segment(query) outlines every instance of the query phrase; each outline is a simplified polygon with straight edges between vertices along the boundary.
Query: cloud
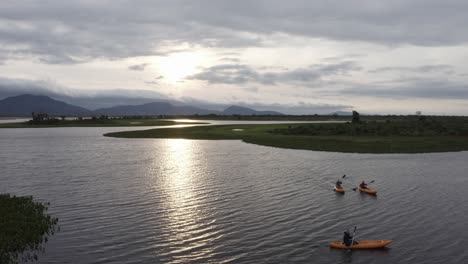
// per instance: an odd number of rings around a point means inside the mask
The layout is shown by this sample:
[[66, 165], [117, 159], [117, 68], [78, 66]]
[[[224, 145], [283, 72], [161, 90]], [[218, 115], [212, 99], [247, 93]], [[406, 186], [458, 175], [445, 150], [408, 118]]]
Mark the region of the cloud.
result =
[[98, 59], [113, 59], [171, 53], [174, 48], [182, 45], [229, 48], [260, 46], [265, 44], [276, 34], [309, 38], [367, 42], [387, 45], [450, 46], [468, 43], [468, 32], [459, 26], [468, 24], [468, 2], [463, 0], [453, 1], [424, 0], [408, 1], [404, 0], [386, 1], [353, 0], [344, 2], [339, 0], [321, 1], [291, 0], [286, 3], [282, 0], [255, 0], [249, 1], [213, 0], [179, 0], [167, 1], [159, 0], [125, 1], [89, 1], [71, 0], [67, 1], [51, 0], [37, 1], [0, 1], [0, 56], [6, 56], [10, 58], [33, 56], [45, 63], [78, 63]]
[[319, 80], [324, 77], [330, 76], [345, 75], [355, 71], [359, 71], [363, 69], [354, 62], [350, 61], [331, 64], [314, 64], [304, 68], [298, 68], [290, 70], [262, 72], [250, 66], [241, 64], [222, 64], [209, 67], [196, 74], [186, 77], [190, 80], [199, 80], [206, 81], [211, 84], [235, 84], [260, 83], [266, 85], [275, 85], [279, 83], [301, 84], [304, 85]]
[[247, 87], [243, 88], [243, 90], [251, 93], [257, 93], [259, 92], [259, 88], [257, 87]]
[[373, 97], [377, 99], [380, 98], [402, 98], [447, 99], [468, 100], [468, 85], [454, 81], [434, 79], [432, 80], [411, 78], [411, 79], [398, 80], [394, 82], [369, 84], [357, 84], [349, 85], [353, 88], [344, 89], [337, 92], [341, 94], [356, 96]]
[[268, 110], [272, 110], [287, 114], [295, 115], [314, 114], [329, 114], [338, 111], [349, 111], [354, 107], [350, 105], [340, 104], [318, 104], [302, 102], [300, 102], [293, 104], [282, 104], [276, 103], [270, 104], [256, 103], [236, 102], [232, 102], [232, 104], [250, 108], [257, 110], [263, 111]]
[[253, 69], [250, 66], [237, 64], [223, 64], [219, 65], [212, 66], [208, 68], [204, 68], [202, 72], [186, 77], [190, 80], [202, 80], [212, 84], [224, 83], [225, 84], [244, 84], [251, 81], [256, 81], [260, 78], [258, 73]]
[[67, 95], [72, 96], [77, 93], [71, 89], [62, 86], [51, 80], [38, 80], [16, 79], [12, 79], [8, 78], [0, 77], [0, 98], [3, 98], [11, 96], [15, 96], [21, 94], [49, 95], [51, 96], [62, 95]]
[[156, 100], [171, 100], [171, 98], [158, 92], [150, 90], [130, 88], [115, 88], [100, 90], [83, 90], [67, 87], [52, 80], [42, 80], [14, 79], [0, 77], [0, 99], [23, 94], [43, 95], [52, 97], [58, 100], [64, 101], [68, 103], [75, 104], [90, 109], [94, 109], [122, 104], [138, 104], [152, 102]]
[[149, 63], [141, 63], [143, 64], [132, 65], [128, 67], [129, 70], [138, 71], [144, 71], [146, 67], [150, 65]]
[[[86, 92], [61, 86], [51, 81], [0, 78], [0, 99], [21, 94], [25, 94], [46, 95], [65, 102], [84, 107], [90, 110], [118, 105], [134, 105], [163, 100], [179, 105], [184, 104], [188, 104], [203, 108], [217, 110], [222, 110], [231, 105], [236, 105], [243, 106], [259, 110], [272, 110], [290, 114], [303, 114], [328, 113], [340, 110], [350, 109], [352, 106], [340, 104], [316, 104], [301, 102], [291, 104], [271, 103], [273, 104], [241, 101], [238, 97], [233, 97], [231, 101], [224, 103], [217, 103], [190, 97], [183, 97], [177, 100], [168, 96], [150, 90], [134, 89], [114, 89], [95, 92]], [[252, 87], [247, 89], [256, 92], [258, 88]]]
[[179, 100], [184, 103], [197, 106], [203, 108], [221, 111], [229, 106], [234, 105], [245, 107], [261, 111], [266, 111], [270, 110], [293, 115], [316, 114], [327, 114], [338, 111], [348, 111], [354, 107], [346, 104], [338, 104], [309, 103], [307, 102], [299, 101], [295, 103], [265, 103], [242, 101], [235, 96], [232, 96], [230, 100], [222, 104], [190, 97], [183, 97]]
[[239, 63], [240, 61], [240, 59], [239, 58], [235, 58], [225, 57], [226, 58], [221, 58], [220, 61], [222, 61], [230, 63]]
[[454, 67], [450, 65], [438, 64], [436, 65], [425, 65], [414, 67], [382, 67], [372, 70], [368, 71], [371, 73], [393, 72], [398, 72], [419, 73], [441, 73], [450, 75], [455, 73], [455, 71]]

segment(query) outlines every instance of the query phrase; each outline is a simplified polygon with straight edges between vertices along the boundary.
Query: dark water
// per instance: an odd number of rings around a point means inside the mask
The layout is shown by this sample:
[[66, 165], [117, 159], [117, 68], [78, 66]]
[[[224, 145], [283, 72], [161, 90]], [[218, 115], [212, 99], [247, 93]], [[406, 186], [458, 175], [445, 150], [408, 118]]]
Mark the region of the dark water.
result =
[[[51, 202], [50, 212], [59, 219], [61, 231], [50, 238], [45, 254], [40, 255], [40, 263], [466, 263], [468, 235], [468, 200], [466, 192], [468, 188], [468, 152], [406, 155], [380, 155], [346, 154], [280, 149], [247, 144], [237, 141], [199, 141], [168, 139], [121, 139], [101, 137], [102, 133], [136, 128], [56, 128], [52, 129], [0, 129], [0, 192], [8, 192], [20, 195], [34, 195], [36, 199]], [[358, 225], [357, 236], [362, 239], [395, 239], [389, 250], [347, 252], [327, 248], [328, 241], [340, 240], [343, 230]], [[372, 186], [380, 191], [377, 198], [348, 190], [361, 179], [376, 181]], [[344, 173], [350, 177], [343, 182], [347, 192], [343, 197], [331, 191], [334, 182]]]

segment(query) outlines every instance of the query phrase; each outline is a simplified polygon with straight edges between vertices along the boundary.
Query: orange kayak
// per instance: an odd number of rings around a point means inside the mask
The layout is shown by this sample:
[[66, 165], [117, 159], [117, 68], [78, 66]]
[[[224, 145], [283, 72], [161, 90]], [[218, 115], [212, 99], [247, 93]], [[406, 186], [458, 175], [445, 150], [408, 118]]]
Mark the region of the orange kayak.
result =
[[337, 188], [335, 185], [334, 190], [335, 192], [344, 194], [345, 192], [346, 191], [342, 188]]
[[377, 193], [377, 191], [376, 190], [367, 188], [368, 189], [361, 188], [359, 185], [358, 188], [361, 192], [364, 192], [371, 195], [376, 195]]
[[331, 242], [329, 246], [332, 248], [347, 249], [375, 249], [382, 248], [393, 242], [393, 240], [361, 240], [355, 245], [347, 246], [343, 243], [339, 241], [333, 242]]

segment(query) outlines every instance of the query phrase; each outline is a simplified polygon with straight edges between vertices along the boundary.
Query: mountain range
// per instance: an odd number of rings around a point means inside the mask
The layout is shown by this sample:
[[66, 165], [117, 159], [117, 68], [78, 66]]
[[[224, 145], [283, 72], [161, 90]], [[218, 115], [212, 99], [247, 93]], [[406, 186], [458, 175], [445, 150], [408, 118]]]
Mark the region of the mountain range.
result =
[[82, 107], [77, 106], [53, 99], [48, 96], [25, 94], [6, 98], [0, 101], [0, 116], [30, 116], [32, 112], [44, 112], [50, 115], [59, 116], [63, 115], [68, 116], [90, 116], [97, 115], [120, 116], [145, 115], [206, 115], [210, 114], [223, 115], [283, 115], [282, 113], [271, 111], [259, 111], [245, 107], [235, 106], [230, 106], [223, 111], [211, 110], [201, 108], [189, 105], [177, 105], [164, 101], [154, 102], [137, 105], [122, 105], [98, 109], [93, 111]]
[[85, 116], [93, 115], [93, 112], [87, 109], [77, 106], [72, 105], [61, 101], [55, 100], [47, 96], [35, 95], [20, 95], [18, 96], [10, 97], [0, 100], [0, 116], [31, 116], [31, 112], [41, 112], [46, 113], [50, 115], [54, 115]]

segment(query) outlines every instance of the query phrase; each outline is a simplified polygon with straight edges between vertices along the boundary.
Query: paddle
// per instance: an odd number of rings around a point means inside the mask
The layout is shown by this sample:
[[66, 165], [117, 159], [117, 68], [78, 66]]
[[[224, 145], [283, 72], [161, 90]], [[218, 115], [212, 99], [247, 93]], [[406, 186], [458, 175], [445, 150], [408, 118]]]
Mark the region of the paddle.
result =
[[[366, 184], [370, 184], [375, 182], [375, 180], [373, 180], [368, 183]], [[359, 188], [355, 187], [357, 188], [352, 188], [353, 191], [355, 191]]]
[[351, 247], [353, 245], [356, 231], [357, 227], [356, 225], [354, 228], [352, 239], [351, 242]]

